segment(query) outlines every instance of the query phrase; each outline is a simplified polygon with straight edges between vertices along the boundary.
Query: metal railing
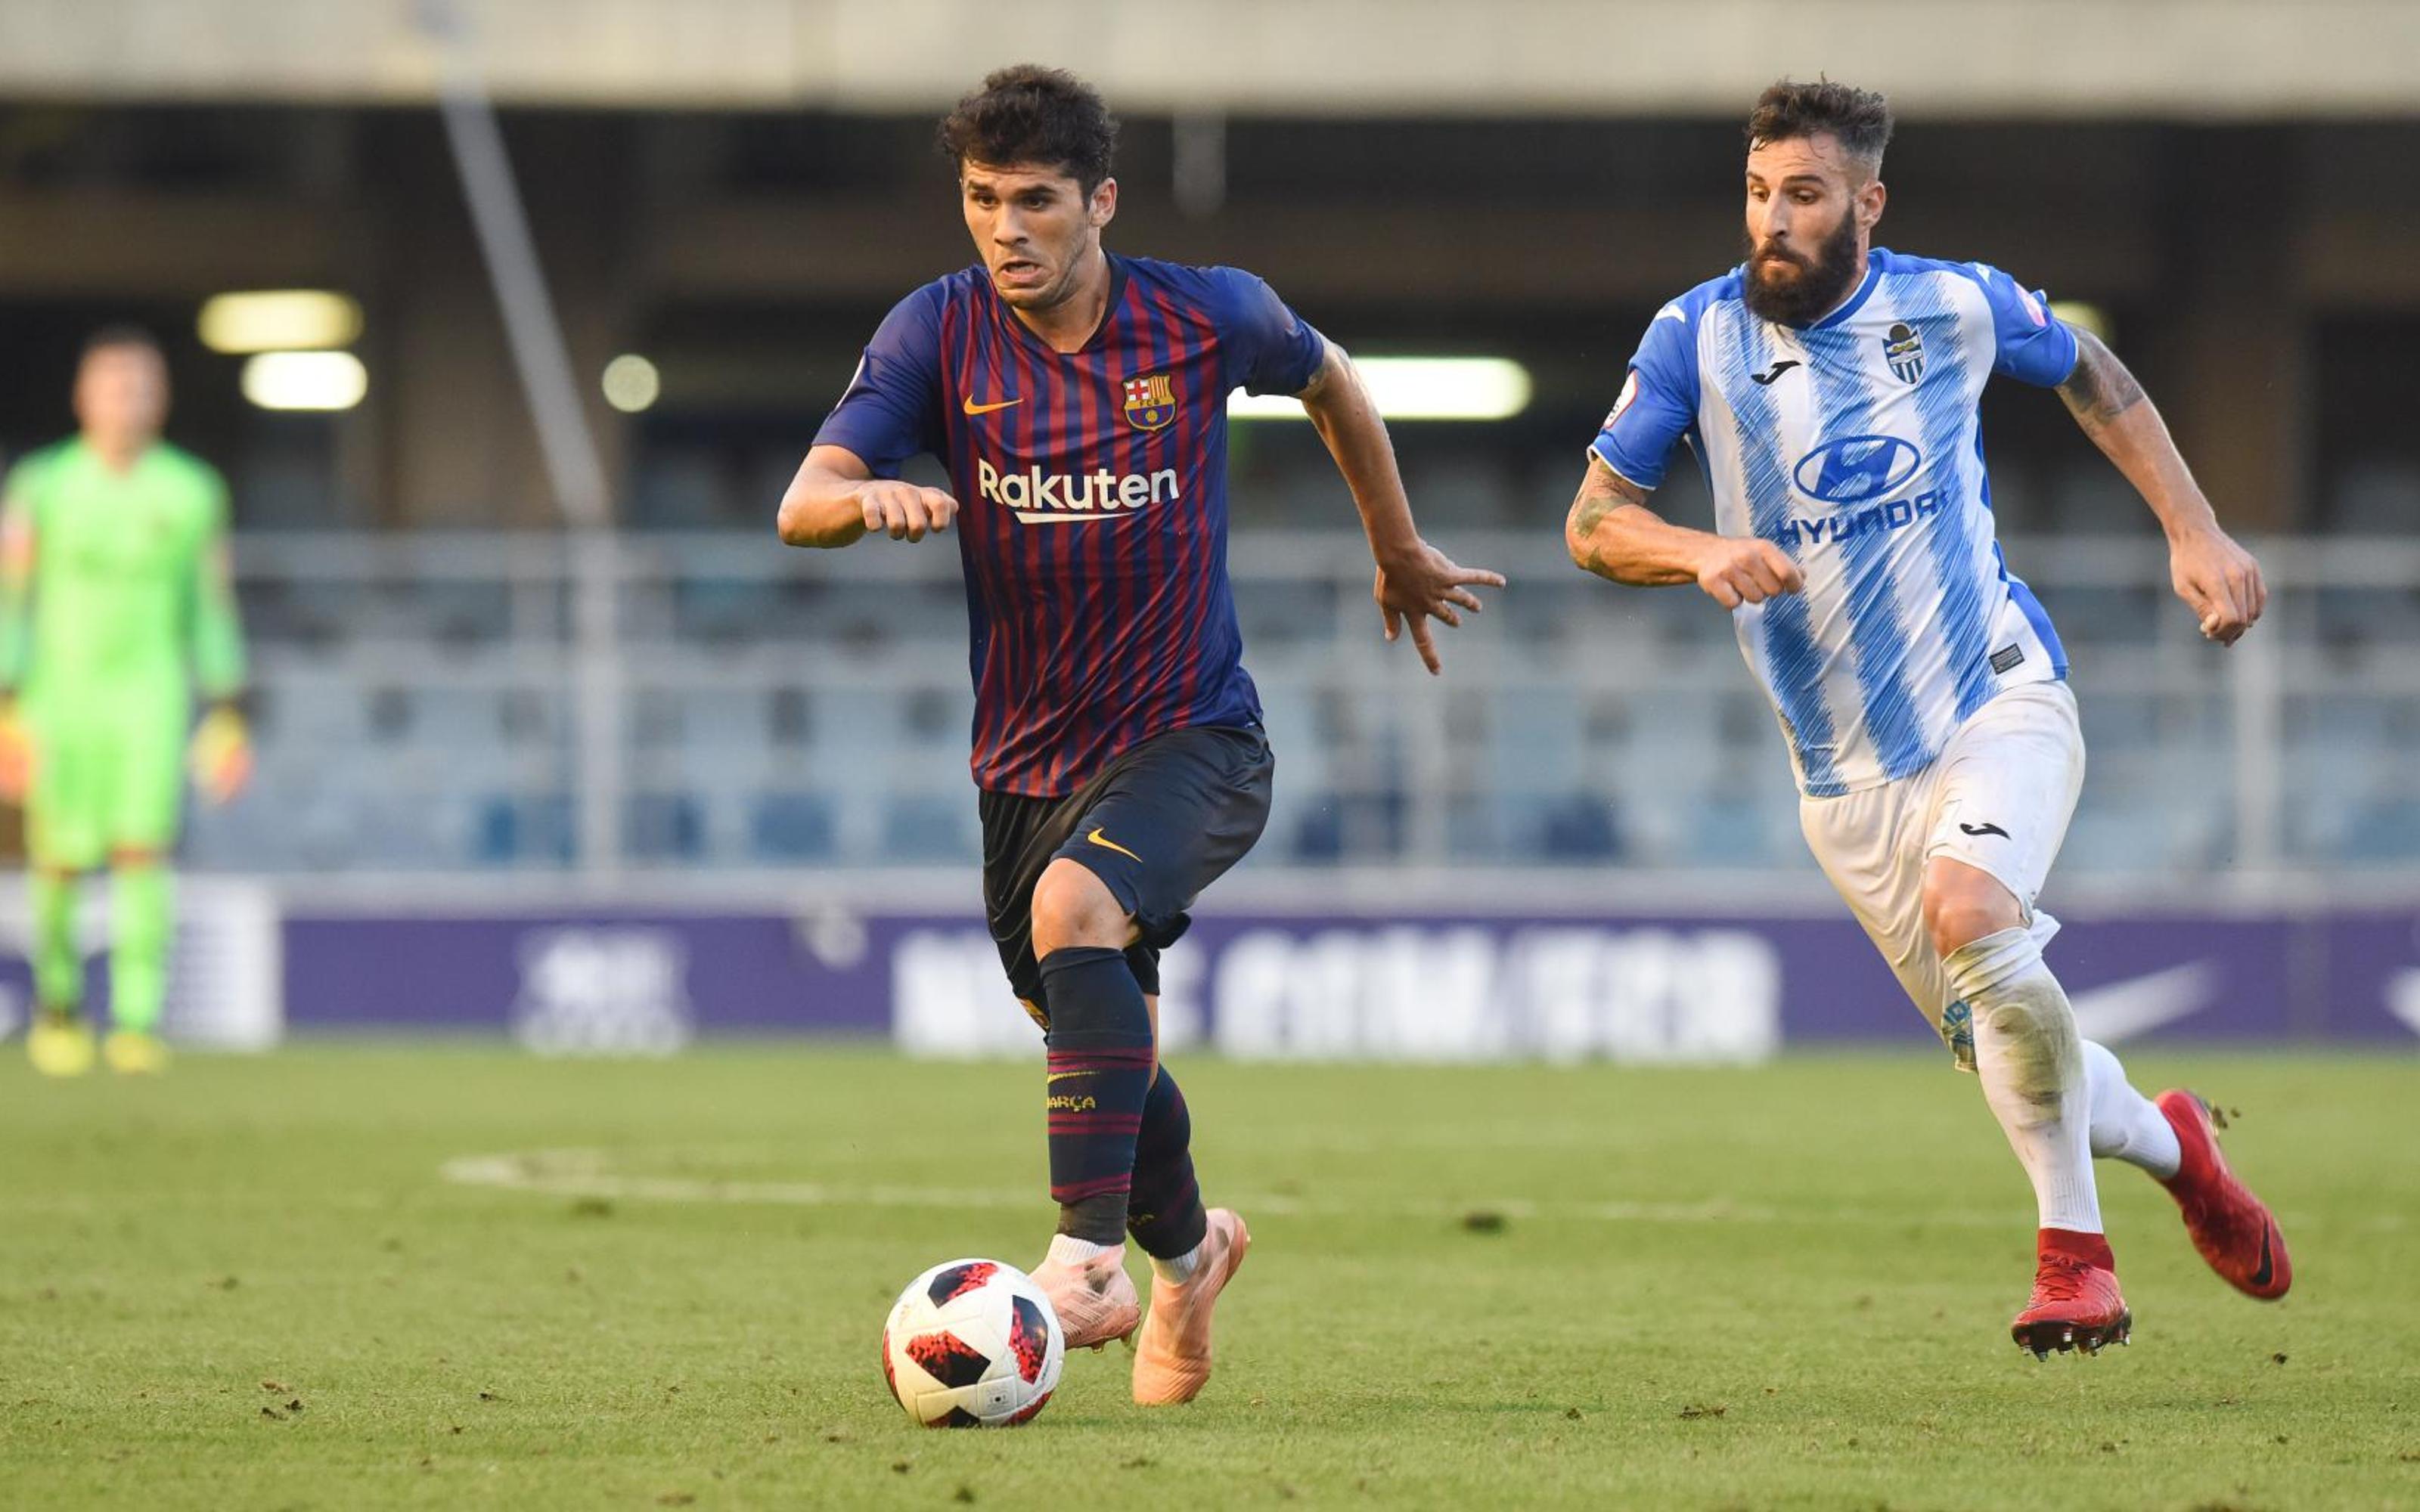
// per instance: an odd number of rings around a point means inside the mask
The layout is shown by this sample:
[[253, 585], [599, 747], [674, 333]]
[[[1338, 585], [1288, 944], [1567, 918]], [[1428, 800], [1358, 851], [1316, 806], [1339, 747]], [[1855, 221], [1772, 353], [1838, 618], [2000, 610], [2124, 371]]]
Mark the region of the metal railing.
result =
[[[800, 553], [756, 535], [620, 536], [590, 569], [612, 582], [611, 628], [576, 613], [577, 544], [551, 535], [262, 536], [238, 543], [239, 571], [261, 694], [259, 783], [231, 809], [195, 811], [189, 855], [203, 868], [257, 872], [744, 873], [788, 868], [876, 872], [973, 861], [977, 838], [965, 759], [970, 705], [958, 558], [950, 541]], [[1446, 677], [1422, 676], [1407, 646], [1381, 642], [1365, 548], [1353, 534], [1244, 532], [1230, 556], [1248, 651], [1279, 756], [1278, 799], [1255, 870], [1606, 868], [1660, 872], [1808, 871], [1781, 741], [1720, 611], [1693, 591], [1621, 590], [1575, 572], [1553, 536], [1455, 534], [1456, 556], [1506, 570], [1513, 582], [1462, 631], [1442, 633]], [[2420, 729], [2420, 543], [2301, 538], [2256, 542], [2273, 594], [2261, 628], [2230, 652], [2207, 645], [2170, 591], [2156, 538], [2014, 540], [2007, 556], [2044, 599], [2073, 659], [2092, 768], [2062, 869], [2150, 878], [2420, 874], [2420, 799], [2410, 778]], [[582, 675], [608, 656], [619, 707], [602, 721], [582, 712]]]

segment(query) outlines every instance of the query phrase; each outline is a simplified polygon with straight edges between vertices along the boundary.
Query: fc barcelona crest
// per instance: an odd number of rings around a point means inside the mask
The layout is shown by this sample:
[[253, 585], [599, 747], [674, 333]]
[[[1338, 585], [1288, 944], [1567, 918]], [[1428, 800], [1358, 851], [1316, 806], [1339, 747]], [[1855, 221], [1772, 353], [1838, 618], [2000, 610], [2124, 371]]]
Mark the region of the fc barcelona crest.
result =
[[1921, 334], [1904, 321], [1892, 325], [1882, 339], [1886, 362], [1893, 375], [1904, 383], [1915, 384], [1921, 377], [1926, 363]]
[[1127, 378], [1123, 384], [1125, 416], [1133, 426], [1145, 431], [1156, 431], [1165, 428], [1173, 421], [1176, 409], [1171, 375], [1162, 373]]

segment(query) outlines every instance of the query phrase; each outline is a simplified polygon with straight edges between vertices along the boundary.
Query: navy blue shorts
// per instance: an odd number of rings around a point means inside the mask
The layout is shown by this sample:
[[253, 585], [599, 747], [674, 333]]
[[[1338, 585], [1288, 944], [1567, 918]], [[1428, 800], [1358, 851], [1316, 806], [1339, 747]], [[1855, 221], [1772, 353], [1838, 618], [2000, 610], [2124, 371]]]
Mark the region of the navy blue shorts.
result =
[[1061, 856], [1075, 860], [1098, 876], [1138, 925], [1140, 936], [1125, 954], [1147, 995], [1158, 992], [1157, 953], [1185, 932], [1195, 897], [1250, 850], [1267, 823], [1274, 763], [1264, 734], [1258, 729], [1217, 726], [1179, 729], [1146, 740], [1119, 755], [1074, 793], [1061, 797], [1032, 797], [985, 791], [980, 795], [987, 922], [1015, 991], [1032, 1008], [1041, 1008], [1044, 993], [1032, 938], [1032, 892], [1047, 866]]

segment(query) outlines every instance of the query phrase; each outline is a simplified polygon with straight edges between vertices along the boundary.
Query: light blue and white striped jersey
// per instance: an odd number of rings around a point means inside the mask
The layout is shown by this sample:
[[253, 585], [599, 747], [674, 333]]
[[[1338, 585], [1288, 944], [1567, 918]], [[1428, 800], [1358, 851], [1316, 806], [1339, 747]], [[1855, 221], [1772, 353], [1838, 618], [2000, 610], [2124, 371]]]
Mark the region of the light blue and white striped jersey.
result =
[[1936, 760], [1953, 731], [2001, 687], [2065, 677], [2067, 661], [2051, 624], [2026, 585], [2008, 572], [1995, 539], [1980, 438], [1978, 396], [1994, 372], [2044, 387], [2064, 382], [2076, 363], [2076, 339], [2035, 294], [1991, 267], [1902, 256], [1876, 247], [1858, 288], [1837, 311], [1803, 329], [1762, 320], [1745, 308], [1741, 270], [1695, 288], [1656, 314], [1634, 359], [1621, 396], [1590, 450], [1623, 477], [1649, 490], [1661, 484], [1673, 442], [1686, 438], [1707, 473], [1721, 534], [1763, 537], [1786, 550], [1804, 569], [1805, 591], [1733, 610], [1741, 649], [1776, 704], [1804, 793], [1833, 796], [1902, 778]]

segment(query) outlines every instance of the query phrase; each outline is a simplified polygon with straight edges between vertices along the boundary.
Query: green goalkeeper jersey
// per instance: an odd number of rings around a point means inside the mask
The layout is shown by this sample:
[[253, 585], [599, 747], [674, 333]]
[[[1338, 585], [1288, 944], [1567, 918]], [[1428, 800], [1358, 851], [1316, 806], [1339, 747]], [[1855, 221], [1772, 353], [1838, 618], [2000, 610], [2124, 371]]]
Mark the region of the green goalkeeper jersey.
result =
[[215, 698], [239, 692], [244, 679], [244, 654], [226, 566], [227, 494], [218, 472], [198, 458], [166, 442], [155, 442], [123, 473], [110, 469], [80, 440], [68, 440], [30, 455], [9, 473], [6, 488], [7, 590], [0, 605], [0, 688], [18, 690], [36, 708], [161, 697], [171, 689]]

